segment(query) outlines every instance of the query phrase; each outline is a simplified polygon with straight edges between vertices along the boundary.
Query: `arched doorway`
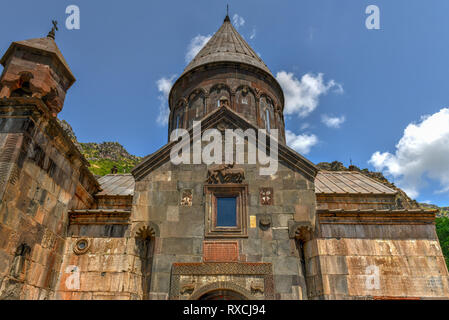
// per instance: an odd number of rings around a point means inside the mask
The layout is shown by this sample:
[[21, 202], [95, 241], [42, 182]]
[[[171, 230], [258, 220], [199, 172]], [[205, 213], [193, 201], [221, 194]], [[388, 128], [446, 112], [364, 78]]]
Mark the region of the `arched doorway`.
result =
[[211, 291], [201, 296], [198, 300], [247, 300], [247, 298], [241, 294], [237, 292], [231, 290], [225, 289], [220, 289], [212, 291]]

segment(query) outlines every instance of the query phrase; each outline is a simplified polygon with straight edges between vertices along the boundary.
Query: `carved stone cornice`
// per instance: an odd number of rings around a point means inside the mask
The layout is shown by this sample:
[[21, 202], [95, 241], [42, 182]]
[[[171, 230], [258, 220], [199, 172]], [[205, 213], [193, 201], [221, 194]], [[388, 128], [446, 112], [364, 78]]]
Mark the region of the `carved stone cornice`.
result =
[[126, 225], [130, 224], [129, 219], [131, 215], [131, 211], [127, 210], [101, 209], [97, 209], [93, 210], [73, 210], [69, 212], [69, 224], [72, 225]]
[[391, 210], [378, 210], [374, 209], [370, 210], [369, 209], [361, 210], [345, 210], [340, 209], [336, 210], [317, 210], [318, 220], [320, 224], [347, 224], [362, 225], [370, 224], [393, 225], [397, 224], [402, 225], [406, 224], [410, 225], [435, 224], [435, 217], [438, 210], [409, 209]]

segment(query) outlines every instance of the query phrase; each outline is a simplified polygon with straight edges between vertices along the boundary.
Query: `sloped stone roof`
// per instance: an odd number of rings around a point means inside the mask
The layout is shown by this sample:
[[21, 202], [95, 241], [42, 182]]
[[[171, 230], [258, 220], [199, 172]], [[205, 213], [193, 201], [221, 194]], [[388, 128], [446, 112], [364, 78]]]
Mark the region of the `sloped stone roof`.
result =
[[98, 179], [99, 184], [100, 183], [102, 191], [96, 195], [99, 196], [130, 196], [134, 195], [134, 191], [135, 183], [134, 177], [130, 174], [117, 174], [115, 175], [111, 174], [102, 177]]
[[[380, 183], [357, 172], [353, 172], [343, 171], [339, 172], [319, 171], [315, 180], [315, 190], [316, 194], [383, 194], [393, 195], [397, 192], [389, 188]], [[102, 191], [96, 195], [103, 196], [130, 196], [134, 195], [135, 178], [130, 174], [118, 174], [116, 175], [107, 175], [98, 179], [101, 186]]]
[[220, 62], [233, 62], [242, 63], [253, 66], [263, 70], [272, 76], [273, 76], [270, 70], [262, 60], [248, 44], [232, 25], [228, 15], [223, 24], [215, 34], [185, 69], [183, 75], [199, 66], [211, 63]]
[[[215, 109], [201, 120], [201, 135], [208, 129], [215, 128], [224, 123], [232, 129], [241, 129], [244, 131], [248, 129], [253, 129], [256, 133], [256, 140], [258, 139], [257, 135], [258, 129], [239, 114], [225, 106]], [[278, 156], [280, 161], [282, 161], [293, 170], [297, 171], [310, 181], [314, 180], [319, 169], [313, 163], [284, 144], [278, 143]], [[137, 181], [141, 180], [151, 172], [166, 162], [170, 161], [171, 150], [178, 142], [174, 141], [167, 144], [154, 153], [144, 158], [131, 172]], [[193, 126], [188, 130], [190, 138], [187, 143], [191, 143], [193, 132]], [[264, 147], [269, 148], [266, 144]]]
[[316, 194], [388, 194], [393, 195], [398, 192], [358, 172], [348, 171], [319, 171], [315, 181]]
[[47, 37], [43, 38], [38, 38], [21, 41], [13, 42], [8, 49], [4, 56], [0, 59], [0, 63], [4, 66], [9, 56], [13, 51], [14, 48], [18, 46], [23, 47], [35, 49], [43, 51], [55, 56], [60, 62], [66, 70], [68, 74], [72, 85], [76, 80], [73, 74], [64, 57], [58, 47], [56, 43], [53, 38]]

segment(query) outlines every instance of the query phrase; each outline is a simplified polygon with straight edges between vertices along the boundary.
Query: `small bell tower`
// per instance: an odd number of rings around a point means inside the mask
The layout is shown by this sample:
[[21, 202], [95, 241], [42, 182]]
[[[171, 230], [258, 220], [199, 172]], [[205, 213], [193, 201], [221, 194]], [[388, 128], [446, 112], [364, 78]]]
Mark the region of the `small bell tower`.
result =
[[58, 29], [56, 21], [52, 21], [53, 26], [47, 37], [15, 42], [12, 43], [4, 56], [0, 59], [0, 63], [5, 67], [0, 78], [0, 98], [23, 97], [32, 97], [42, 99], [47, 106], [54, 117], [62, 110], [67, 90], [71, 87], [76, 80], [55, 42], [55, 34]]

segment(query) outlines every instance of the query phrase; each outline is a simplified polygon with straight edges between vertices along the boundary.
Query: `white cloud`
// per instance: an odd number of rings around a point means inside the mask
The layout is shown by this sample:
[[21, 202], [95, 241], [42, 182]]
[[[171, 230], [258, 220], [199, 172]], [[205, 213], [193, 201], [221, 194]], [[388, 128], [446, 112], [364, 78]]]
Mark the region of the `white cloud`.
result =
[[340, 127], [346, 120], [345, 116], [337, 117], [332, 117], [324, 114], [323, 116], [322, 114], [321, 120], [327, 127], [332, 128], [340, 128]]
[[233, 19], [233, 23], [236, 28], [237, 29], [245, 24], [245, 22], [244, 18], [238, 15], [239, 14], [234, 14]]
[[443, 108], [438, 112], [430, 116], [421, 117], [419, 124], [412, 123], [407, 126], [402, 137], [396, 146], [395, 155], [388, 152], [382, 153], [378, 151], [374, 153], [369, 161], [376, 169], [399, 179], [398, 185], [414, 199], [418, 196], [421, 188], [425, 185], [424, 177], [438, 182], [441, 186], [437, 193], [442, 193], [449, 192], [449, 108]]
[[156, 121], [159, 125], [164, 126], [168, 124], [168, 120], [170, 111], [167, 104], [170, 91], [173, 85], [174, 80], [176, 77], [176, 75], [172, 75], [171, 77], [163, 77], [156, 82], [157, 87], [160, 94], [158, 98], [160, 102], [159, 109], [159, 114]]
[[305, 74], [299, 81], [292, 73], [282, 71], [277, 74], [276, 78], [280, 84], [285, 94], [285, 106], [284, 113], [287, 115], [292, 114], [296, 114], [301, 117], [305, 117], [315, 110], [318, 105], [320, 96], [328, 93], [332, 89], [337, 93], [343, 93], [343, 87], [332, 79], [326, 83], [323, 79], [324, 74], [320, 73], [316, 75], [309, 73]]
[[296, 135], [296, 134], [289, 130], [286, 130], [286, 139], [287, 145], [299, 153], [302, 154], [306, 155], [306, 154], [310, 153], [312, 147], [316, 145], [318, 143], [318, 139], [316, 135], [312, 134], [309, 135], [307, 134]]
[[193, 60], [196, 56], [212, 37], [211, 35], [204, 36], [202, 35], [198, 35], [192, 39], [188, 47], [187, 52], [185, 57], [185, 61], [188, 63]]
[[250, 39], [251, 40], [252, 40], [256, 37], [257, 33], [257, 31], [255, 27], [252, 29], [252, 31], [249, 37]]

